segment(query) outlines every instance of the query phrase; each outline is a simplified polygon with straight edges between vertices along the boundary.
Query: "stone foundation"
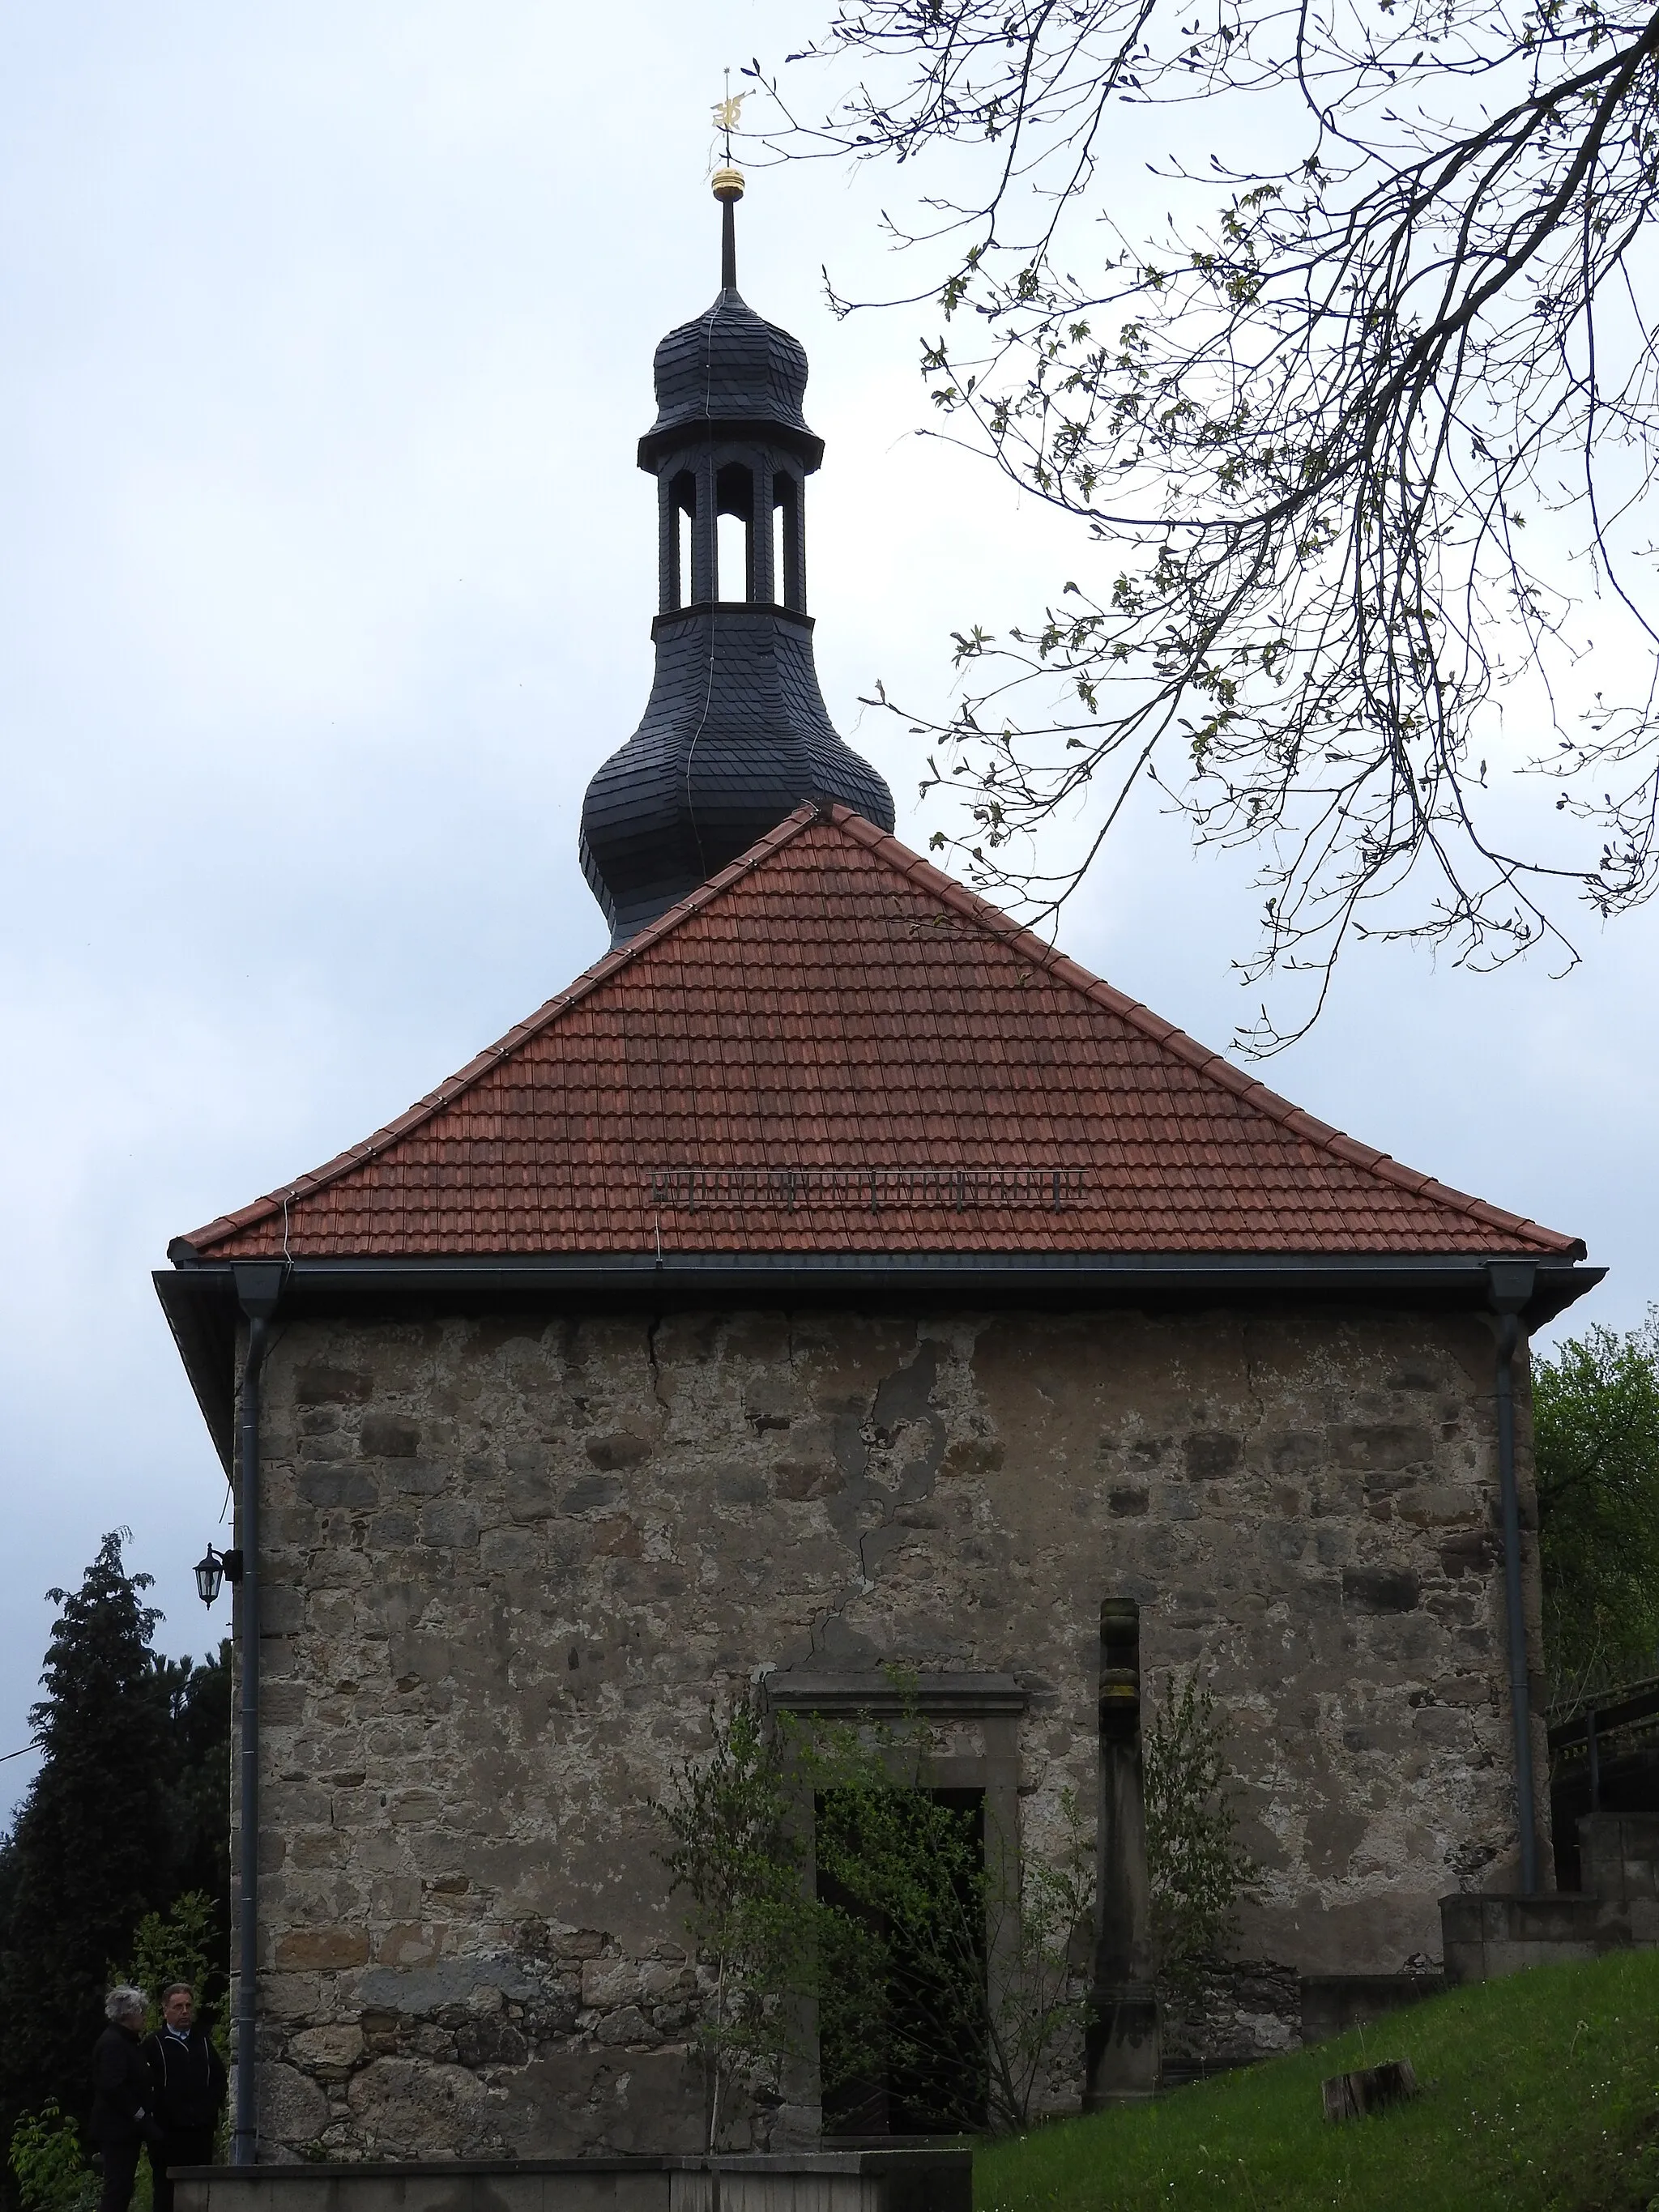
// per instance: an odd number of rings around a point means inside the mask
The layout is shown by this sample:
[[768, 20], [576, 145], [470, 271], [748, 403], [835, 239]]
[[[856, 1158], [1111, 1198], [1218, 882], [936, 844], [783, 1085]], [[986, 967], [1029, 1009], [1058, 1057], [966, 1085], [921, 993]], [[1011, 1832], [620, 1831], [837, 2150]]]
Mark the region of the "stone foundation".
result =
[[962, 2149], [820, 2153], [795, 2157], [647, 2158], [514, 2161], [508, 2164], [457, 2160], [377, 2166], [368, 2163], [181, 2169], [174, 2188], [177, 2212], [972, 2212], [972, 2154]]

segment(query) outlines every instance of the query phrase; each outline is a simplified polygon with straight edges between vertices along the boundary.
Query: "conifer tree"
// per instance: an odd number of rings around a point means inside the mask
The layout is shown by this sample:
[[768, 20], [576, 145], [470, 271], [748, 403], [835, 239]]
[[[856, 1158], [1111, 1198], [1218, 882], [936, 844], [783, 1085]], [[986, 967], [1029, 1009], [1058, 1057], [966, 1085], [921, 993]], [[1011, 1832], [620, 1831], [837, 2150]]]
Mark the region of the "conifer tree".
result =
[[157, 1613], [141, 1601], [151, 1577], [125, 1571], [122, 1530], [106, 1534], [77, 1592], [49, 1591], [60, 1608], [40, 1678], [48, 1694], [29, 1714], [46, 1757], [18, 1814], [7, 1853], [10, 1905], [0, 1933], [0, 2142], [9, 2139], [15, 2116], [51, 2097], [78, 2118], [85, 2117], [90, 2048], [101, 2027], [105, 1978], [111, 1962], [124, 1958], [139, 1919], [167, 1900], [173, 1842], [169, 1811], [177, 1766], [164, 1678], [150, 1648]]
[[216, 1656], [195, 1663], [189, 1658], [155, 1661], [170, 1727], [172, 1790], [168, 1814], [173, 1852], [168, 1890], [151, 1899], [153, 1910], [162, 1911], [182, 1893], [202, 1893], [214, 1901], [216, 1932], [228, 1942], [229, 1922], [229, 1733], [231, 1703], [231, 1646], [228, 1638], [220, 1643]]

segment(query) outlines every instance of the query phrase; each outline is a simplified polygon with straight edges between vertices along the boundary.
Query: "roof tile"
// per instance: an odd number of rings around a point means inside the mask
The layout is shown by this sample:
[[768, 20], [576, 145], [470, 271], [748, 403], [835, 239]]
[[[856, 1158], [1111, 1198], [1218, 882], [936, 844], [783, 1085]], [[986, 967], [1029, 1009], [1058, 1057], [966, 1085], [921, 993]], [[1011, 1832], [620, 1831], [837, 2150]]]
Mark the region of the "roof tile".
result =
[[802, 810], [385, 1128], [325, 1166], [183, 1240], [203, 1258], [644, 1252], [661, 1242], [681, 1252], [1505, 1253], [1579, 1258], [1578, 1242], [1446, 1188], [1305, 1114], [986, 904], [892, 838], [846, 810]]

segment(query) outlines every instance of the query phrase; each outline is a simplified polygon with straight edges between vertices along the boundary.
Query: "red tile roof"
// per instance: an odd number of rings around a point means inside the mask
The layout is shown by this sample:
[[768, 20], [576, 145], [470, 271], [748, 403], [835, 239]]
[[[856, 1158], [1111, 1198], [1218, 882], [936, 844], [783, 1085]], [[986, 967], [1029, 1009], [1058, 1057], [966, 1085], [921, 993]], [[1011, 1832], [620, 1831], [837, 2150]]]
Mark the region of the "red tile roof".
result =
[[854, 813], [804, 810], [367, 1143], [185, 1240], [201, 1258], [308, 1258], [652, 1251], [800, 1253], [1496, 1254], [1582, 1258], [1581, 1243], [1437, 1183], [1311, 1118], [1042, 943]]

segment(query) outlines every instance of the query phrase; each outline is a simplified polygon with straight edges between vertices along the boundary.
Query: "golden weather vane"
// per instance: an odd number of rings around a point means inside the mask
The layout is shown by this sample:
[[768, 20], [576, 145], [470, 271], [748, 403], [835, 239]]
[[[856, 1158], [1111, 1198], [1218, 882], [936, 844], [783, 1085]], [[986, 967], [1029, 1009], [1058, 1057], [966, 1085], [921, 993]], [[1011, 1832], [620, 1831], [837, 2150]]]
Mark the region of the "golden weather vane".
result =
[[732, 165], [732, 133], [740, 127], [741, 111], [747, 93], [731, 94], [729, 70], [725, 71], [725, 97], [713, 105], [712, 114], [716, 130], [724, 134], [725, 164], [714, 170], [711, 180], [713, 193], [723, 208], [722, 276], [724, 288], [735, 289], [735, 241], [732, 222], [733, 204], [744, 196], [744, 180], [741, 173]]
[[725, 94], [723, 98], [714, 104], [712, 112], [715, 128], [724, 135], [726, 164], [729, 167], [732, 162], [732, 133], [740, 128], [742, 106], [749, 94], [744, 91], [734, 95], [730, 91], [730, 71], [725, 71]]

